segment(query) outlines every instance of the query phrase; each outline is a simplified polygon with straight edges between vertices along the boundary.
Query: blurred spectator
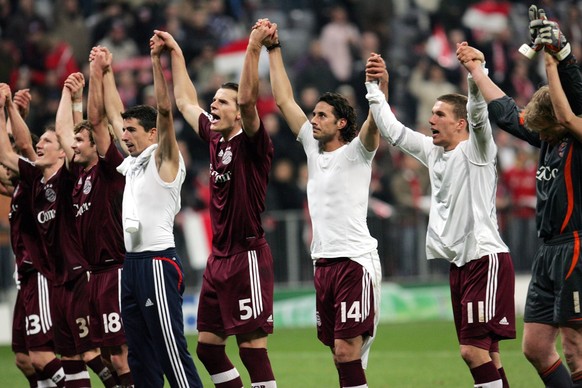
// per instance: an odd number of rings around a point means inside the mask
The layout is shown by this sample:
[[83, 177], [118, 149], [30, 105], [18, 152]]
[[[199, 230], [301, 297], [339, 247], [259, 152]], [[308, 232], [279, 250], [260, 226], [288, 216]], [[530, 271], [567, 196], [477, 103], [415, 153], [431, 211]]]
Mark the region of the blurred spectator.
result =
[[297, 178], [294, 165], [289, 159], [279, 158], [273, 165], [271, 176], [267, 189], [266, 208], [271, 211], [276, 210], [293, 210], [302, 209], [306, 200], [306, 196], [299, 188], [296, 183]]
[[78, 0], [56, 0], [55, 6], [53, 10], [54, 28], [54, 36], [58, 39], [67, 43], [71, 47], [76, 63], [79, 64], [87, 62], [90, 49], [90, 31], [85, 22], [85, 20], [80, 9]]
[[201, 54], [204, 48], [208, 45], [215, 47], [219, 47], [217, 37], [209, 24], [209, 19], [208, 12], [202, 5], [192, 5], [194, 6], [185, 7], [182, 15], [182, 27], [184, 34], [178, 42], [182, 49], [187, 65]]
[[323, 57], [326, 58], [336, 79], [341, 82], [349, 82], [352, 75], [353, 51], [356, 50], [360, 42], [360, 34], [356, 25], [350, 22], [346, 9], [341, 5], [333, 5], [330, 10], [330, 21], [323, 27], [320, 35], [320, 39]]
[[[96, 43], [98, 45], [107, 47], [113, 55], [113, 64], [114, 66], [138, 56], [140, 54], [137, 43], [128, 35], [126, 23], [123, 18], [116, 18], [111, 23], [110, 29], [106, 35]], [[149, 48], [149, 38], [147, 42], [140, 42], [140, 45], [145, 45]]]
[[458, 92], [458, 88], [453, 84], [447, 81], [444, 71], [439, 65], [426, 58], [422, 58], [412, 72], [409, 83], [409, 87], [410, 93], [414, 96], [417, 101], [416, 112], [416, 122], [422, 125], [426, 125], [430, 117], [434, 103], [437, 97], [446, 94]]
[[225, 13], [225, 0], [207, 0], [208, 18], [208, 24], [213, 35], [217, 37], [218, 45], [222, 45], [244, 37], [243, 30], [231, 16]]
[[513, 252], [512, 257], [515, 262], [516, 269], [525, 270], [529, 269], [539, 245], [538, 239], [532, 240], [532, 236], [537, 236], [535, 216], [536, 212], [536, 183], [537, 157], [529, 145], [525, 144], [517, 149], [516, 157], [514, 166], [505, 171], [502, 176], [504, 183], [508, 190], [511, 202], [510, 210], [511, 212], [508, 225], [508, 234], [509, 238], [508, 243], [510, 250]]
[[331, 70], [328, 60], [323, 56], [322, 52], [321, 41], [318, 39], [313, 39], [310, 44], [308, 51], [296, 61], [293, 68], [295, 83], [295, 90], [302, 90], [308, 86], [315, 86], [321, 92], [333, 91], [338, 86], [338, 81]]
[[399, 261], [396, 269], [398, 274], [408, 276], [417, 273], [419, 260], [424, 253], [424, 235], [427, 233], [421, 220], [427, 217], [430, 188], [430, 183], [428, 171], [418, 160], [407, 154], [398, 151], [396, 159], [398, 163], [391, 180], [391, 188], [394, 196], [397, 215], [396, 222], [401, 234], [398, 248], [399, 252]]

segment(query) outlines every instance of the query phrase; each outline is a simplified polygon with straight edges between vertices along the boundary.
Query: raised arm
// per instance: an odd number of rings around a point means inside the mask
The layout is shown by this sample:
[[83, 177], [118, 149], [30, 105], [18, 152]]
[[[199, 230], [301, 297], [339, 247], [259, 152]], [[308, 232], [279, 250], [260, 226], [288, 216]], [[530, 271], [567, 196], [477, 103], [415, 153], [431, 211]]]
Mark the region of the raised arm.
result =
[[7, 132], [5, 110], [6, 102], [10, 97], [10, 87], [4, 83], [0, 83], [0, 163], [6, 167], [18, 173], [19, 173], [19, 168], [18, 164], [19, 156], [13, 149]]
[[155, 33], [150, 40], [151, 57], [153, 69], [154, 86], [158, 113], [157, 118], [158, 148], [156, 151], [156, 162], [159, 174], [161, 179], [166, 182], [173, 182], [177, 175], [179, 168], [179, 149], [175, 134], [172, 113], [172, 105], [169, 96], [167, 84], [165, 79], [163, 73], [160, 57], [164, 47], [164, 41], [158, 36]]
[[551, 55], [545, 52], [545, 64], [551, 101], [557, 121], [564, 126], [580, 141], [582, 141], [582, 119], [574, 114], [568, 101], [560, 80], [558, 69], [558, 61]]
[[[125, 109], [116, 85], [112, 64], [113, 58], [111, 52], [105, 47], [99, 45], [99, 49], [105, 53], [105, 62], [103, 70], [103, 101], [106, 115], [110, 125], [112, 126], [114, 136], [120, 144], [126, 155], [129, 154], [125, 143], [120, 141], [123, 133], [123, 120], [121, 114]], [[93, 57], [90, 57], [90, 61], [92, 61]], [[95, 53], [92, 49], [91, 54]]]
[[89, 86], [87, 110], [87, 118], [93, 127], [93, 137], [99, 155], [105, 155], [111, 144], [111, 137], [109, 133], [105, 111], [103, 87], [103, 82], [104, 72], [108, 72], [107, 57], [107, 52], [98, 47], [94, 47], [91, 54]]
[[[489, 77], [485, 72], [482, 66], [474, 66], [470, 72], [475, 83], [481, 92], [483, 97], [488, 104], [491, 101], [505, 96], [506, 95]], [[483, 53], [473, 47], [467, 45], [465, 41], [464, 44], [459, 45], [456, 52], [459, 63], [463, 63], [475, 60], [485, 64], [485, 59]]]
[[[371, 53], [366, 65], [366, 81], [371, 82], [377, 82], [381, 89], [387, 100], [388, 94], [388, 86], [389, 78], [385, 63], [379, 54]], [[369, 110], [367, 118], [363, 124], [359, 134], [360, 141], [368, 151], [373, 151], [378, 148], [380, 135], [379, 130], [374, 120], [373, 115], [371, 110]]]
[[22, 156], [32, 161], [36, 160], [36, 150], [34, 149], [30, 131], [24, 119], [29, 110], [31, 98], [30, 91], [27, 89], [17, 91], [14, 95], [14, 101], [11, 101], [8, 97], [6, 104], [11, 132], [14, 138], [16, 148], [17, 148]]
[[172, 35], [164, 31], [155, 30], [154, 34], [164, 42], [165, 48], [170, 53], [172, 74], [174, 89], [174, 96], [176, 100], [176, 105], [178, 109], [197, 134], [199, 133], [199, 116], [203, 113], [203, 109], [199, 104], [196, 90], [192, 82], [189, 77], [183, 53], [180, 47]]
[[82, 91], [84, 84], [84, 78], [82, 73], [72, 73], [67, 78], [64, 85], [58, 109], [57, 109], [55, 125], [55, 131], [60, 144], [64, 151], [68, 162], [69, 162], [73, 159], [74, 153], [72, 146], [74, 139], [74, 124], [73, 104], [74, 96], [82, 95]]
[[270, 79], [272, 91], [277, 105], [281, 111], [284, 118], [295, 136], [298, 136], [300, 130], [303, 125], [308, 119], [304, 112], [294, 99], [292, 87], [284, 66], [281, 47], [279, 43], [278, 32], [275, 30], [275, 34], [264, 41], [264, 45], [268, 48], [270, 67]]
[[273, 35], [278, 25], [269, 23], [267, 19], [261, 19], [253, 28], [251, 32], [247, 48], [240, 80], [237, 98], [240, 109], [243, 129], [247, 135], [252, 137], [258, 131], [259, 127], [260, 121], [256, 107], [256, 103], [258, 98], [259, 78], [258, 71], [258, 65], [262, 47], [262, 43], [269, 35]]

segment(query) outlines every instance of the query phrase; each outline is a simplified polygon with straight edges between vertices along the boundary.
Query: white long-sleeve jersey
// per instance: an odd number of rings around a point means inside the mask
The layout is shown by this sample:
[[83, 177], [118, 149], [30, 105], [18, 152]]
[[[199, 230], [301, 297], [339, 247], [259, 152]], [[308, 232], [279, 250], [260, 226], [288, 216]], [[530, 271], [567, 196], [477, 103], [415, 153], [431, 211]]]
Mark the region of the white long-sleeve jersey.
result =
[[433, 144], [432, 138], [406, 127], [397, 120], [376, 83], [365, 83], [368, 91], [367, 97], [374, 119], [384, 137], [393, 145], [414, 157], [428, 167], [431, 184], [431, 202], [426, 243], [427, 259], [442, 258], [460, 267], [469, 262], [489, 254], [509, 251], [499, 234], [495, 207], [497, 181], [496, 158], [497, 148], [493, 140], [491, 125], [488, 119], [487, 105], [470, 76], [469, 80], [470, 90], [468, 104], [469, 139], [459, 143], [455, 149], [446, 152], [443, 147]]

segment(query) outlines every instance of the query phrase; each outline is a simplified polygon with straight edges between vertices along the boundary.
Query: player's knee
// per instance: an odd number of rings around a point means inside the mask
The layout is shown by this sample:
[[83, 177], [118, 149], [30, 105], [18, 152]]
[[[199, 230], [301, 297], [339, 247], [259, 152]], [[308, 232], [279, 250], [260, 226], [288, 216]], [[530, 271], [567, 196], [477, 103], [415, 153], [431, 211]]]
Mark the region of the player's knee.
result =
[[334, 348], [333, 352], [335, 364], [348, 362], [360, 359], [361, 355], [361, 345], [355, 341], [335, 339]]
[[491, 361], [491, 358], [488, 350], [482, 349], [475, 346], [467, 345], [460, 345], [460, 354], [462, 358], [469, 367], [470, 368], [474, 368], [478, 366]]
[[15, 364], [17, 368], [27, 375], [32, 371], [33, 374], [34, 372], [34, 368], [30, 358], [27, 354], [21, 353], [16, 353], [15, 356]]

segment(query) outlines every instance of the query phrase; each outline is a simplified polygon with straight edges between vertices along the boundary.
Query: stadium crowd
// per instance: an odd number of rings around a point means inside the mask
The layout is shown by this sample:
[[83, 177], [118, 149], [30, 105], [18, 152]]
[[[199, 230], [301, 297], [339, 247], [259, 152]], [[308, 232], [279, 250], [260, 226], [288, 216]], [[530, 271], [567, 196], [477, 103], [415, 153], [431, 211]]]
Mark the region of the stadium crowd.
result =
[[[527, 1], [299, 1], [295, 2], [216, 0], [141, 1], [137, 0], [0, 0], [0, 79], [8, 82], [13, 90], [30, 88], [32, 99], [27, 123], [34, 133], [40, 134], [45, 126], [54, 121], [63, 81], [70, 72], [81, 71], [88, 76], [87, 52], [96, 44], [111, 47], [119, 92], [125, 106], [144, 103], [154, 105], [147, 40], [153, 28], [162, 28], [173, 34], [183, 49], [190, 77], [199, 88], [202, 104], [208, 104], [217, 86], [224, 82], [237, 79], [246, 42], [246, 29], [257, 17], [267, 17], [278, 23], [288, 69], [298, 100], [305, 111], [310, 112], [321, 91], [336, 90], [348, 97], [358, 114], [358, 121], [363, 123], [367, 110], [363, 82], [365, 61], [370, 51], [382, 53], [391, 74], [390, 91], [391, 105], [402, 122], [422, 131], [428, 129], [427, 113], [435, 97], [443, 93], [466, 90], [464, 71], [454, 57], [454, 42], [465, 40], [485, 53], [495, 81], [523, 107], [545, 76], [539, 61], [528, 61], [516, 51], [527, 38], [526, 21], [517, 16], [526, 13]], [[536, 167], [530, 146], [496, 130], [501, 174], [498, 205], [502, 230], [509, 235], [508, 244], [530, 258], [536, 248], [522, 239], [524, 233], [510, 233], [517, 228], [533, 228], [535, 190], [532, 175]], [[404, 241], [413, 241], [415, 220], [425, 216], [428, 181], [424, 168], [383, 142], [374, 163], [371, 211], [383, 215], [388, 203], [398, 211]], [[275, 155], [267, 199], [267, 210], [303, 209], [305, 205], [305, 158], [278, 111], [268, 86], [268, 76], [264, 70], [261, 74], [258, 109], [274, 142]], [[208, 152], [176, 110], [175, 115], [178, 136], [187, 165], [187, 179], [183, 189], [183, 209], [203, 210], [208, 208], [207, 168]], [[561, 20], [576, 55], [580, 53], [582, 45], [582, 26], [579, 1], [544, 2], [548, 17]], [[11, 287], [11, 254], [8, 243], [6, 217], [2, 217], [3, 230], [0, 290]], [[412, 274], [415, 268], [404, 268], [411, 261], [406, 261], [389, 273]], [[515, 266], [519, 270], [528, 270], [529, 260]], [[410, 242], [407, 255], [416, 248]]]

